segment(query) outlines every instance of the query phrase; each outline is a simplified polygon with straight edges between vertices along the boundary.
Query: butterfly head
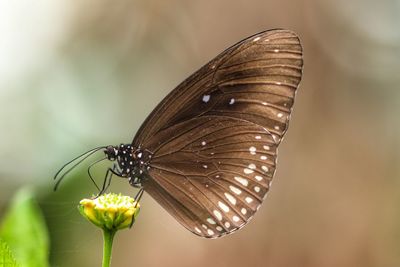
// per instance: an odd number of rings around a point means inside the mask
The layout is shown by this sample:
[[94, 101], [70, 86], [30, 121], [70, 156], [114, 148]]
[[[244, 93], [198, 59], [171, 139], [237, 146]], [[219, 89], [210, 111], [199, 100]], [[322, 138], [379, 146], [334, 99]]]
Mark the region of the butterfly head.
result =
[[117, 147], [116, 147], [109, 145], [111, 146], [107, 146], [104, 151], [105, 155], [106, 155], [108, 160], [113, 161], [117, 159], [118, 153], [119, 152]]

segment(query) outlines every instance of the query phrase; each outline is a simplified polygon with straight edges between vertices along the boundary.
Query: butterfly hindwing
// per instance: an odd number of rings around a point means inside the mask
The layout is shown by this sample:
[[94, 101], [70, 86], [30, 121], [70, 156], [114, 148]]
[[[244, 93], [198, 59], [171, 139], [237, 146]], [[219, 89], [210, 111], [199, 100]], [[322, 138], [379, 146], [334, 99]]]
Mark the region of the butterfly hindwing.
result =
[[[270, 133], [261, 127], [250, 122], [229, 118], [215, 118], [202, 123], [201, 131], [188, 125], [197, 124], [194, 119], [187, 123], [183, 123], [175, 130], [183, 133], [170, 140], [154, 154], [149, 172], [152, 183], [150, 190], [156, 185], [159, 191], [167, 191], [169, 196], [175, 200], [168, 203], [159, 202], [176, 217], [182, 217], [192, 212], [193, 221], [179, 220], [186, 228], [199, 235], [214, 238], [234, 231], [240, 228], [249, 221], [260, 206], [267, 192], [275, 170], [276, 152], [276, 145]], [[169, 206], [173, 202], [179, 204], [178, 214]], [[204, 117], [196, 120], [204, 121]], [[147, 191], [146, 182], [144, 189]], [[199, 231], [198, 225], [202, 226]]]

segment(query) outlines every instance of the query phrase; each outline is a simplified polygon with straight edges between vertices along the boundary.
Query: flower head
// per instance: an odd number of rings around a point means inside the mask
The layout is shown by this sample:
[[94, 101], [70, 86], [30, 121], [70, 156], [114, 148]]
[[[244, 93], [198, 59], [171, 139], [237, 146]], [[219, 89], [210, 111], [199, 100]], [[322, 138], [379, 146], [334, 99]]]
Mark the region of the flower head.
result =
[[124, 196], [120, 194], [109, 193], [93, 199], [82, 199], [78, 208], [82, 215], [92, 223], [106, 230], [117, 230], [131, 227], [140, 210], [140, 205], [132, 198], [128, 196]]

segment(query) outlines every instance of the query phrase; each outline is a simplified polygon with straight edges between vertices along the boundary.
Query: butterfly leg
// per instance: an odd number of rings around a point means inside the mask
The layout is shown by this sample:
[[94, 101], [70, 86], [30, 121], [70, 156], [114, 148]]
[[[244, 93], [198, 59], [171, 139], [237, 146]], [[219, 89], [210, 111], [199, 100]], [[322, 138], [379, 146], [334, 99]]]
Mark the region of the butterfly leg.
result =
[[[137, 206], [139, 203], [139, 202], [143, 195], [144, 189], [142, 188], [140, 188], [135, 197], [136, 205], [135, 203], [135, 208], [137, 208]], [[130, 224], [129, 228], [132, 227], [132, 226], [135, 222], [135, 218], [133, 218], [131, 225]]]
[[104, 191], [108, 189], [111, 183], [112, 177], [113, 174], [119, 176], [121, 175], [114, 170], [116, 170], [116, 166], [115, 163], [112, 169], [109, 169], [110, 173], [110, 176], [108, 180], [107, 186], [105, 187]]
[[114, 174], [120, 177], [120, 174], [114, 170], [116, 170], [116, 166], [115, 164], [111, 170], [111, 168], [107, 169], [107, 171], [104, 178], [102, 187], [97, 196], [97, 197], [103, 194], [109, 187], [111, 183], [113, 173]]
[[100, 189], [94, 179], [91, 174], [91, 169], [94, 165], [103, 160], [102, 158], [101, 160], [99, 160], [90, 164], [87, 170], [89, 176], [91, 180], [98, 190], [100, 191]]
[[[137, 194], [136, 194], [134, 198], [136, 202], [135, 207], [136, 209], [137, 207], [137, 206], [143, 194], [144, 190], [145, 189], [141, 188], [140, 189]], [[131, 228], [133, 224], [134, 224], [135, 220], [135, 219], [134, 217], [130, 225]]]
[[136, 202], [135, 208], [136, 207], [140, 200], [143, 194], [144, 190], [145, 189], [141, 188], [140, 189], [137, 194], [136, 194], [134, 198]]

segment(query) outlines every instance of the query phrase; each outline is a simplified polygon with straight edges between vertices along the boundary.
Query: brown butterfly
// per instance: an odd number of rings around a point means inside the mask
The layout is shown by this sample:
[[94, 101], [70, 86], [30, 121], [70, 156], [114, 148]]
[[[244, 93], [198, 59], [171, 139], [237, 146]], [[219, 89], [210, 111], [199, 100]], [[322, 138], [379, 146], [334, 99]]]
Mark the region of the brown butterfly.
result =
[[277, 149], [287, 129], [294, 101], [295, 94], [302, 75], [302, 47], [296, 34], [288, 30], [276, 29], [259, 33], [243, 40], [224, 51], [184, 81], [176, 88], [155, 108], [142, 125], [131, 144], [102, 147], [91, 150], [68, 163], [56, 174], [56, 179], [66, 166], [80, 160], [64, 173], [57, 182], [56, 188], [65, 175], [86, 158], [100, 149], [104, 151], [108, 160], [115, 161], [113, 168], [108, 169], [100, 194], [110, 185], [112, 175], [127, 178], [132, 186], [140, 188], [138, 198], [142, 196], [143, 190], [149, 194], [181, 224], [196, 235], [209, 238], [215, 238], [232, 233], [245, 225], [254, 215], [261, 205], [268, 191], [276, 169]]

